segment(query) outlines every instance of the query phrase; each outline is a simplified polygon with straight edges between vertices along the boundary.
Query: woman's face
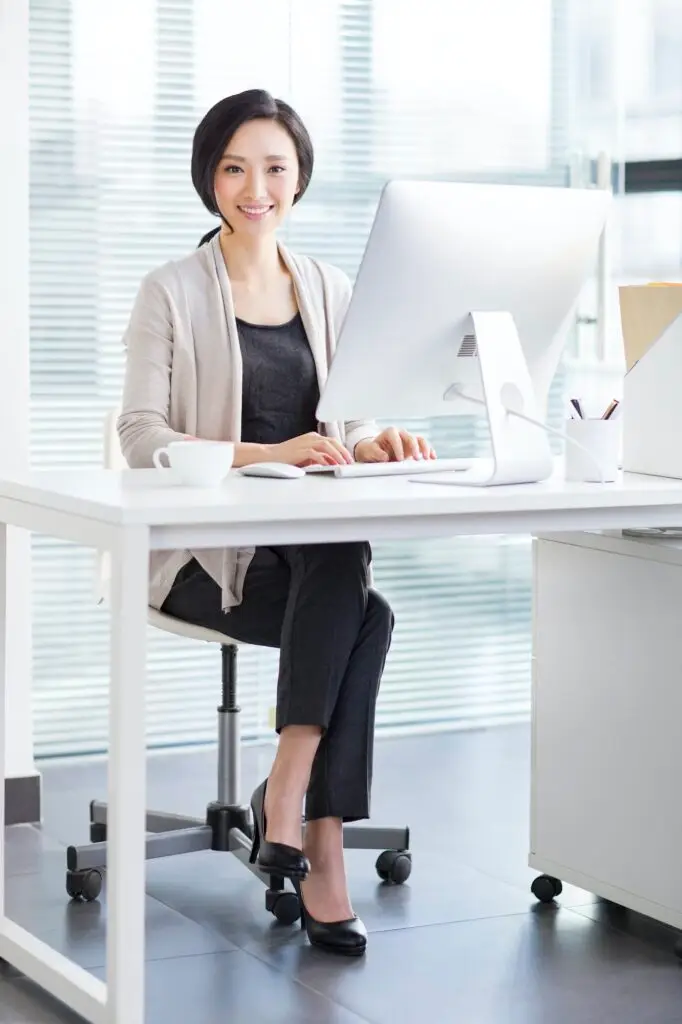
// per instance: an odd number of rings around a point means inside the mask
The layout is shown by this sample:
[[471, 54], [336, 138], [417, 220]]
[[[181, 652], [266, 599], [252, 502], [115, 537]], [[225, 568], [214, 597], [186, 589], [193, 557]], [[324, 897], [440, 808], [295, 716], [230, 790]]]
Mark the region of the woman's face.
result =
[[279, 227], [291, 208], [298, 188], [299, 167], [295, 146], [287, 130], [274, 121], [263, 118], [245, 123], [239, 128], [228, 142], [215, 174], [215, 196], [220, 211], [236, 234], [258, 236], [271, 233]]

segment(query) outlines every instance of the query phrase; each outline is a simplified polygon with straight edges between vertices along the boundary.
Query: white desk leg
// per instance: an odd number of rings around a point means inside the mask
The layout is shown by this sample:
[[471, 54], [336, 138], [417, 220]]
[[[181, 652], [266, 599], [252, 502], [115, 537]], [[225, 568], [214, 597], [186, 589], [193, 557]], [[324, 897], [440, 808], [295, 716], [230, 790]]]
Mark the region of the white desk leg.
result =
[[7, 571], [7, 526], [0, 522], [0, 936], [4, 930], [5, 844], [5, 786], [6, 764], [6, 653]]
[[145, 720], [146, 637], [148, 598], [149, 533], [146, 527], [120, 527], [116, 546], [112, 551], [110, 716], [107, 837], [108, 841], [107, 1020], [110, 1024], [144, 1024], [145, 834], [146, 773]]

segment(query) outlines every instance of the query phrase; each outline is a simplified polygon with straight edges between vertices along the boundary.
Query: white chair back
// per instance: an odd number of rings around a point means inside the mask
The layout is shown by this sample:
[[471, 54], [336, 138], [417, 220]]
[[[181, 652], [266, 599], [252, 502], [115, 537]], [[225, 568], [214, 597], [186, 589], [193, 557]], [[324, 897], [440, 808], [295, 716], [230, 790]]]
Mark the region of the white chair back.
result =
[[126, 468], [127, 464], [123, 456], [121, 449], [116, 425], [121, 410], [117, 408], [106, 413], [104, 424], [104, 469], [120, 470]]

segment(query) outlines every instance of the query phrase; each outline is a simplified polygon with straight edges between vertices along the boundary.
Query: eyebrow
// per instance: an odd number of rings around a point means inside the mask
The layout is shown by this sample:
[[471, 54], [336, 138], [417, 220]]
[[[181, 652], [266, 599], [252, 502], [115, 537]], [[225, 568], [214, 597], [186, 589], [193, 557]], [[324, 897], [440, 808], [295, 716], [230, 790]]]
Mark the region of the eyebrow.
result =
[[[225, 152], [223, 155], [222, 159], [228, 159], [240, 163], [246, 163], [245, 158]], [[265, 159], [268, 161], [285, 161], [289, 158], [284, 155], [278, 155], [268, 155]]]

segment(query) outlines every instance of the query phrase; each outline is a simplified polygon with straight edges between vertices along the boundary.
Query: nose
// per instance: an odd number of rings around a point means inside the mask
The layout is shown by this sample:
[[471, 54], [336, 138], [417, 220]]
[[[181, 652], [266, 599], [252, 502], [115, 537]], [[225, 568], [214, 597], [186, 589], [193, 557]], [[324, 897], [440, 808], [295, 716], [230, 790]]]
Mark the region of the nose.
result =
[[246, 176], [246, 182], [245, 182], [247, 197], [252, 200], [258, 200], [267, 197], [267, 183], [266, 176], [262, 170], [257, 168], [252, 168]]

